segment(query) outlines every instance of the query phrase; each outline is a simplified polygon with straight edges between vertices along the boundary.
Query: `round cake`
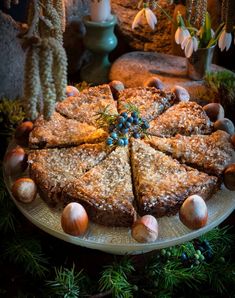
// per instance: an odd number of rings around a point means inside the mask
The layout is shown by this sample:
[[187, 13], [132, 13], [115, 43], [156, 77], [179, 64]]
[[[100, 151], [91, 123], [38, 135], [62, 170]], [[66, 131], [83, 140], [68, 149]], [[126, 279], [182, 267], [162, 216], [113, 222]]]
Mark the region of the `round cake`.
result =
[[40, 196], [51, 206], [64, 206], [70, 202], [77, 202], [83, 205], [87, 212], [90, 220], [96, 223], [108, 226], [121, 226], [128, 227], [132, 225], [138, 215], [152, 214], [156, 217], [175, 215], [187, 196], [197, 194], [207, 201], [220, 187], [224, 168], [231, 163], [234, 150], [227, 132], [220, 130], [215, 131], [213, 124], [202, 107], [195, 102], [183, 102], [178, 100], [174, 93], [150, 87], [127, 88], [115, 94], [115, 100], [109, 85], [104, 85], [87, 88], [74, 97], [69, 97], [56, 105], [56, 109], [50, 120], [46, 120], [41, 116], [35, 122], [29, 138], [29, 149], [28, 160], [30, 177], [36, 182]]

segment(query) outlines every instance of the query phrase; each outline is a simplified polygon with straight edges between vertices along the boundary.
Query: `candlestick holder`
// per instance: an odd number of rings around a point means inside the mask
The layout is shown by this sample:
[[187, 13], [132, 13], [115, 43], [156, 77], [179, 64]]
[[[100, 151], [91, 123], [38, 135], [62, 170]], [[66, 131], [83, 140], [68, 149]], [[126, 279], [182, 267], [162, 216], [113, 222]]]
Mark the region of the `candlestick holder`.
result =
[[91, 52], [91, 58], [90, 62], [81, 69], [80, 75], [81, 79], [91, 84], [96, 85], [108, 82], [108, 77], [111, 64], [109, 60], [109, 53], [114, 50], [117, 45], [117, 39], [114, 33], [114, 28], [117, 22], [116, 16], [112, 15], [111, 16], [110, 20], [103, 22], [95, 22], [90, 20], [89, 16], [84, 17], [84, 24], [86, 28], [86, 34], [84, 38], [84, 44], [87, 49]]

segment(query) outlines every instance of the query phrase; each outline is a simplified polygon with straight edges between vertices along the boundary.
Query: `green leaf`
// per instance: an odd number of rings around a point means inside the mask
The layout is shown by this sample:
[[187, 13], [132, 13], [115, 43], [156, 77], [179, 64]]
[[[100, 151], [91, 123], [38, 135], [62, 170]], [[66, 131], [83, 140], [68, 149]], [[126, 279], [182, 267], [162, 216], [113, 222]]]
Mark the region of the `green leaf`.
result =
[[210, 41], [212, 36], [211, 35], [211, 19], [209, 14], [208, 12], [206, 13], [205, 22], [203, 26], [200, 31], [201, 33], [200, 39], [201, 41], [201, 47], [206, 47]]

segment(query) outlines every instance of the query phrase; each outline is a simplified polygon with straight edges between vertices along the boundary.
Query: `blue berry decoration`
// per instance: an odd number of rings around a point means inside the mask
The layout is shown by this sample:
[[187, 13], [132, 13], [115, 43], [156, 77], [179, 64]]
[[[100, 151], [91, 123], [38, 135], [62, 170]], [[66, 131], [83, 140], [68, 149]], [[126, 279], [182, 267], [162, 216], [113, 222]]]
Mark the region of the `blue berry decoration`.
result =
[[134, 132], [133, 135], [133, 136], [135, 139], [139, 139], [140, 138], [140, 134], [138, 132]]
[[131, 127], [131, 123], [130, 122], [126, 122], [125, 125], [126, 128], [130, 128]]
[[131, 116], [134, 118], [138, 118], [138, 113], [134, 111], [134, 112], [131, 113]]
[[106, 144], [110, 146], [113, 145], [113, 139], [110, 137], [109, 136], [106, 140]]
[[125, 123], [125, 118], [121, 116], [118, 118], [118, 123]]
[[118, 136], [116, 132], [112, 132], [110, 136], [112, 139], [117, 140], [118, 138]]
[[127, 119], [128, 117], [128, 116], [127, 112], [123, 112], [120, 114], [123, 118]]
[[134, 118], [132, 117], [128, 117], [127, 120], [127, 122], [132, 123], [133, 123]]
[[120, 146], [124, 146], [124, 140], [123, 139], [119, 139], [118, 142], [119, 147]]
[[125, 137], [121, 139], [124, 141], [124, 146], [127, 146], [128, 144], [128, 138]]
[[133, 123], [134, 125], [138, 125], [139, 123], [139, 119], [137, 118], [133, 118]]
[[145, 120], [144, 119], [142, 125], [141, 123], [141, 128], [146, 129], [150, 128], [149, 127], [149, 123]]

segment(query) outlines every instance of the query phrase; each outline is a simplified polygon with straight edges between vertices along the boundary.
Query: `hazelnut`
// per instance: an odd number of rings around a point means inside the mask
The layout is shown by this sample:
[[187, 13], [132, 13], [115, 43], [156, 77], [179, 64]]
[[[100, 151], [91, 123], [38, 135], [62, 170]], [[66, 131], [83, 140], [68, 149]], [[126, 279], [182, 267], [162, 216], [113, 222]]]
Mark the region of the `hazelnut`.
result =
[[182, 223], [186, 226], [191, 229], [198, 229], [206, 225], [208, 217], [208, 212], [206, 204], [202, 197], [198, 195], [192, 195], [187, 198], [182, 205], [179, 211], [179, 217]]
[[158, 236], [158, 223], [155, 217], [151, 215], [144, 215], [144, 216], [136, 220], [133, 225], [131, 230], [131, 234], [133, 238], [137, 241], [142, 243], [147, 242], [152, 242], [156, 240]]
[[184, 88], [178, 85], [175, 85], [171, 91], [175, 94], [176, 98], [178, 101], [187, 102], [190, 100], [190, 96], [187, 90]]
[[66, 97], [77, 96], [78, 96], [80, 92], [79, 91], [76, 87], [72, 86], [67, 86], [66, 89]]
[[17, 146], [17, 147], [11, 150], [5, 155], [4, 162], [4, 168], [6, 172], [7, 175], [11, 175], [16, 176], [20, 174], [26, 170], [27, 166], [27, 156], [23, 148], [19, 146]]
[[144, 82], [144, 87], [155, 87], [157, 89], [162, 90], [164, 89], [164, 85], [163, 83], [158, 77], [154, 76], [155, 77], [151, 77]]
[[231, 135], [234, 134], [234, 126], [233, 122], [229, 119], [227, 118], [222, 118], [224, 119], [217, 120], [214, 124], [214, 129], [217, 130], [221, 130], [225, 131], [229, 134]]
[[233, 163], [229, 165], [225, 168], [223, 175], [223, 177], [224, 185], [230, 190], [235, 191], [235, 163]]
[[220, 120], [224, 118], [224, 109], [221, 104], [217, 103], [209, 103], [203, 107], [203, 111], [204, 110], [211, 121], [214, 122], [218, 120]]
[[125, 88], [124, 84], [120, 81], [116, 80], [114, 80], [110, 82], [109, 85], [112, 93], [115, 100], [118, 98], [120, 91], [124, 90]]
[[64, 232], [71, 235], [75, 236], [79, 236], [85, 233], [88, 227], [88, 216], [86, 211], [82, 205], [78, 203], [74, 202], [72, 202], [67, 205], [63, 210], [61, 218], [61, 225]]
[[28, 141], [29, 135], [33, 128], [33, 123], [30, 121], [24, 121], [26, 122], [22, 122], [16, 129], [15, 134], [15, 138], [17, 141], [19, 143], [23, 145], [27, 145]]
[[234, 133], [231, 137], [231, 139], [230, 139], [233, 146], [235, 149], [235, 135]]
[[37, 188], [35, 183], [32, 179], [28, 178], [20, 178], [15, 181], [12, 187], [12, 193], [16, 200], [17, 200], [24, 203], [29, 203], [33, 201], [36, 197], [37, 192]]

